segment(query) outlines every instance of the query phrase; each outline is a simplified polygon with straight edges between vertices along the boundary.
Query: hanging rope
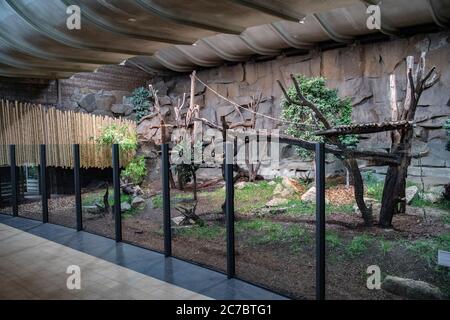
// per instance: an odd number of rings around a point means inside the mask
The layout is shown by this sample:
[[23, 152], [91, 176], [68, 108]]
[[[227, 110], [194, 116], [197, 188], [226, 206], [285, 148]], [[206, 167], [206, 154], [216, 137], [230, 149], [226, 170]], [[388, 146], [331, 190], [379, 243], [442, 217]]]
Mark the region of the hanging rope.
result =
[[275, 122], [289, 124], [294, 125], [298, 127], [304, 128], [305, 130], [314, 131], [318, 129], [318, 128], [319, 127], [306, 124], [290, 121], [287, 120], [274, 117], [258, 112], [248, 109], [224, 96], [209, 86], [195, 75], [193, 75], [196, 80], [198, 81], [214, 94], [236, 107], [241, 109], [259, 116], [262, 117], [275, 121]]

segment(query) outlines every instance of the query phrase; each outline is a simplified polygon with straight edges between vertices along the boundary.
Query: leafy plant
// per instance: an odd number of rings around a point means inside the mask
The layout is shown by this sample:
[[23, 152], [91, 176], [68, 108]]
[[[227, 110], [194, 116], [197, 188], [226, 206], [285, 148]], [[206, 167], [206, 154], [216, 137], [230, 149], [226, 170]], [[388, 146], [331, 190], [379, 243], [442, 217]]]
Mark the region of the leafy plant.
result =
[[[305, 98], [315, 104], [328, 120], [332, 126], [344, 125], [348, 125], [352, 123], [351, 115], [352, 111], [352, 106], [349, 98], [341, 99], [336, 89], [330, 89], [326, 87], [326, 81], [323, 77], [313, 78], [308, 78], [299, 74], [296, 78], [299, 82], [300, 88]], [[282, 109], [282, 118], [292, 122], [311, 126], [315, 126], [317, 130], [325, 128], [317, 121], [309, 108], [291, 104], [283, 98], [281, 105]], [[321, 142], [323, 138], [314, 134], [314, 130], [307, 130], [294, 124], [290, 124], [285, 132], [295, 137], [310, 141]], [[355, 147], [359, 138], [355, 135], [347, 135], [340, 138], [341, 142], [348, 147]], [[297, 148], [298, 155], [305, 159], [311, 159], [312, 152], [302, 148]], [[295, 87], [293, 86], [286, 91], [291, 99], [296, 100], [296, 94]]]
[[102, 130], [100, 136], [96, 139], [96, 143], [103, 146], [111, 146], [114, 144], [119, 144], [119, 150], [126, 152], [134, 151], [137, 147], [137, 137], [136, 133], [132, 130], [125, 124], [124, 125], [110, 124], [112, 125], [105, 126]]
[[136, 120], [138, 121], [143, 117], [149, 114], [150, 113], [150, 109], [152, 105], [151, 100], [153, 96], [152, 92], [144, 87], [140, 87], [134, 90], [131, 98], [131, 102], [133, 106], [134, 110], [136, 114]]
[[144, 156], [134, 157], [133, 159], [126, 167], [121, 173], [122, 178], [123, 178], [130, 181], [134, 184], [141, 184], [146, 176], [147, 176], [147, 171], [146, 164]]

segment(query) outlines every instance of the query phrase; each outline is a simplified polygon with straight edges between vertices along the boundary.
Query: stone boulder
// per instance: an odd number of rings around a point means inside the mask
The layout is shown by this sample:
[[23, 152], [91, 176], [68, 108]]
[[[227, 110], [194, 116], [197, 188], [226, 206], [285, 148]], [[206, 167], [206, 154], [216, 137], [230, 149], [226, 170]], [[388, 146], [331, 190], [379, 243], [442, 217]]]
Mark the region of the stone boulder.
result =
[[409, 204], [411, 203], [414, 198], [417, 194], [419, 190], [417, 186], [411, 186], [405, 189], [405, 193], [406, 203]]
[[91, 112], [93, 112], [96, 106], [95, 100], [95, 95], [94, 93], [90, 93], [85, 95], [84, 95], [78, 103], [79, 107], [90, 113]]
[[121, 205], [121, 212], [123, 213], [129, 210], [131, 210], [132, 207], [131, 206], [128, 202], [122, 202]]
[[289, 202], [289, 200], [284, 198], [274, 198], [266, 203], [266, 207], [275, 207], [285, 205]]
[[316, 200], [316, 188], [314, 187], [312, 187], [301, 196], [301, 200], [305, 202], [315, 202]]
[[128, 108], [128, 106], [123, 104], [113, 104], [111, 108], [111, 112], [112, 112], [117, 115], [121, 115], [119, 116], [125, 115], [126, 112]]
[[133, 208], [137, 208], [145, 205], [145, 199], [141, 198], [143, 197], [137, 196], [132, 199], [131, 206]]
[[432, 299], [443, 299], [445, 298], [443, 294], [440, 289], [426, 282], [410, 279], [392, 276], [387, 276], [381, 284], [381, 288], [387, 292], [406, 298], [411, 299], [429, 300]]

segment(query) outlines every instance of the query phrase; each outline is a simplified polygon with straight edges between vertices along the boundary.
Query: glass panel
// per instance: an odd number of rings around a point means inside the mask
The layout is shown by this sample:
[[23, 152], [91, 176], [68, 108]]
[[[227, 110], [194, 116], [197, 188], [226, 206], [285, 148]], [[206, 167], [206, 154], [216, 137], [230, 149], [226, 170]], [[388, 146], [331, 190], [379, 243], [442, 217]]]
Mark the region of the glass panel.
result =
[[[81, 166], [80, 175], [82, 195], [82, 209], [83, 227], [85, 231], [115, 239], [115, 229], [112, 206], [114, 205], [114, 194], [112, 176], [112, 168], [110, 167], [101, 169], [97, 168], [87, 168], [83, 167], [83, 161], [84, 157], [89, 157], [93, 152], [93, 148], [103, 148], [95, 145], [80, 145], [80, 150]], [[104, 152], [110, 156], [111, 148], [104, 148]]]
[[[74, 189], [74, 183], [73, 168], [69, 167], [66, 168], [51, 166], [52, 162], [50, 158], [49, 158], [47, 170], [48, 188], [49, 198], [48, 202], [49, 218], [49, 222], [69, 227], [75, 228], [76, 224], [76, 219]], [[73, 162], [73, 153], [71, 145], [47, 145], [47, 155], [56, 155], [65, 157], [65, 163], [70, 166]]]
[[[377, 285], [389, 276], [424, 281], [440, 289], [443, 294], [448, 296], [450, 292], [450, 274], [447, 268], [438, 265], [438, 250], [450, 251], [449, 212], [449, 202], [442, 198], [433, 203], [425, 198], [421, 184], [411, 178], [407, 184], [411, 191], [410, 195], [417, 191], [404, 213], [394, 214], [392, 221], [392, 228], [383, 229], [377, 226], [381, 206], [381, 202], [384, 186], [384, 176], [366, 171], [364, 174], [366, 203], [371, 203], [374, 215], [374, 226], [365, 227], [360, 212], [339, 212], [335, 205], [327, 217], [327, 254], [326, 258], [327, 270], [327, 299], [404, 299], [409, 297], [403, 294], [399, 295], [401, 286], [395, 279], [389, 290], [383, 290]], [[328, 179], [328, 191], [331, 203], [336, 200], [331, 199], [331, 191], [336, 189], [335, 183]], [[425, 185], [425, 194], [432, 193], [436, 190], [431, 186]], [[342, 189], [339, 198], [343, 199], [345, 194]], [[350, 185], [351, 194], [354, 186]]]
[[[194, 200], [194, 180], [191, 174], [186, 174], [185, 168], [177, 168], [174, 164], [172, 171], [176, 188], [172, 188], [171, 193], [171, 208], [173, 239], [172, 243], [174, 256], [210, 267], [222, 271], [226, 271], [226, 254], [225, 221], [222, 206], [224, 204], [225, 196], [224, 184], [221, 167], [217, 165], [208, 166], [204, 165], [196, 171], [197, 189], [197, 201]], [[182, 176], [189, 177], [187, 179]]]
[[[257, 173], [260, 177], [250, 183], [246, 176], [235, 184], [235, 204], [236, 220], [235, 224], [236, 242], [236, 273], [239, 278], [255, 283], [274, 291], [298, 299], [315, 299], [315, 208], [314, 203], [302, 201], [301, 197], [308, 189], [312, 181], [310, 177], [314, 175], [310, 163], [301, 164], [305, 171], [299, 171], [299, 162], [294, 166], [289, 165], [290, 160], [290, 153], [285, 150], [287, 146], [281, 146], [281, 156], [280, 163], [273, 162], [262, 165]], [[244, 164], [241, 168], [248, 170], [249, 166]]]
[[39, 163], [28, 163], [29, 159], [39, 159], [39, 145], [16, 145], [16, 158], [18, 173], [18, 212], [19, 216], [37, 220], [42, 220], [42, 204], [41, 197]]
[[161, 174], [160, 171], [160, 156], [151, 158], [143, 159], [146, 167], [146, 175], [139, 187], [130, 180], [140, 178], [135, 176], [129, 178], [129, 185], [122, 192], [123, 204], [126, 208], [122, 215], [122, 226], [123, 240], [143, 247], [159, 251], [164, 251], [163, 223]]

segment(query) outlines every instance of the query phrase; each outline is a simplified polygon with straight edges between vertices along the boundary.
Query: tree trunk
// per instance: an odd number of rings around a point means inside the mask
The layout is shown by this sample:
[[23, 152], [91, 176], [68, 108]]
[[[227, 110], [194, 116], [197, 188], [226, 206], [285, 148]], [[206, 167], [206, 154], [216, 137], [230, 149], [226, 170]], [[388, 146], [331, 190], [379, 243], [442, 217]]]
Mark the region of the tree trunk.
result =
[[356, 160], [354, 159], [348, 159], [344, 161], [344, 165], [346, 166], [353, 178], [354, 190], [355, 199], [359, 210], [360, 210], [363, 219], [366, 226], [372, 226], [372, 208], [366, 206], [364, 199], [364, 184], [361, 173]]

